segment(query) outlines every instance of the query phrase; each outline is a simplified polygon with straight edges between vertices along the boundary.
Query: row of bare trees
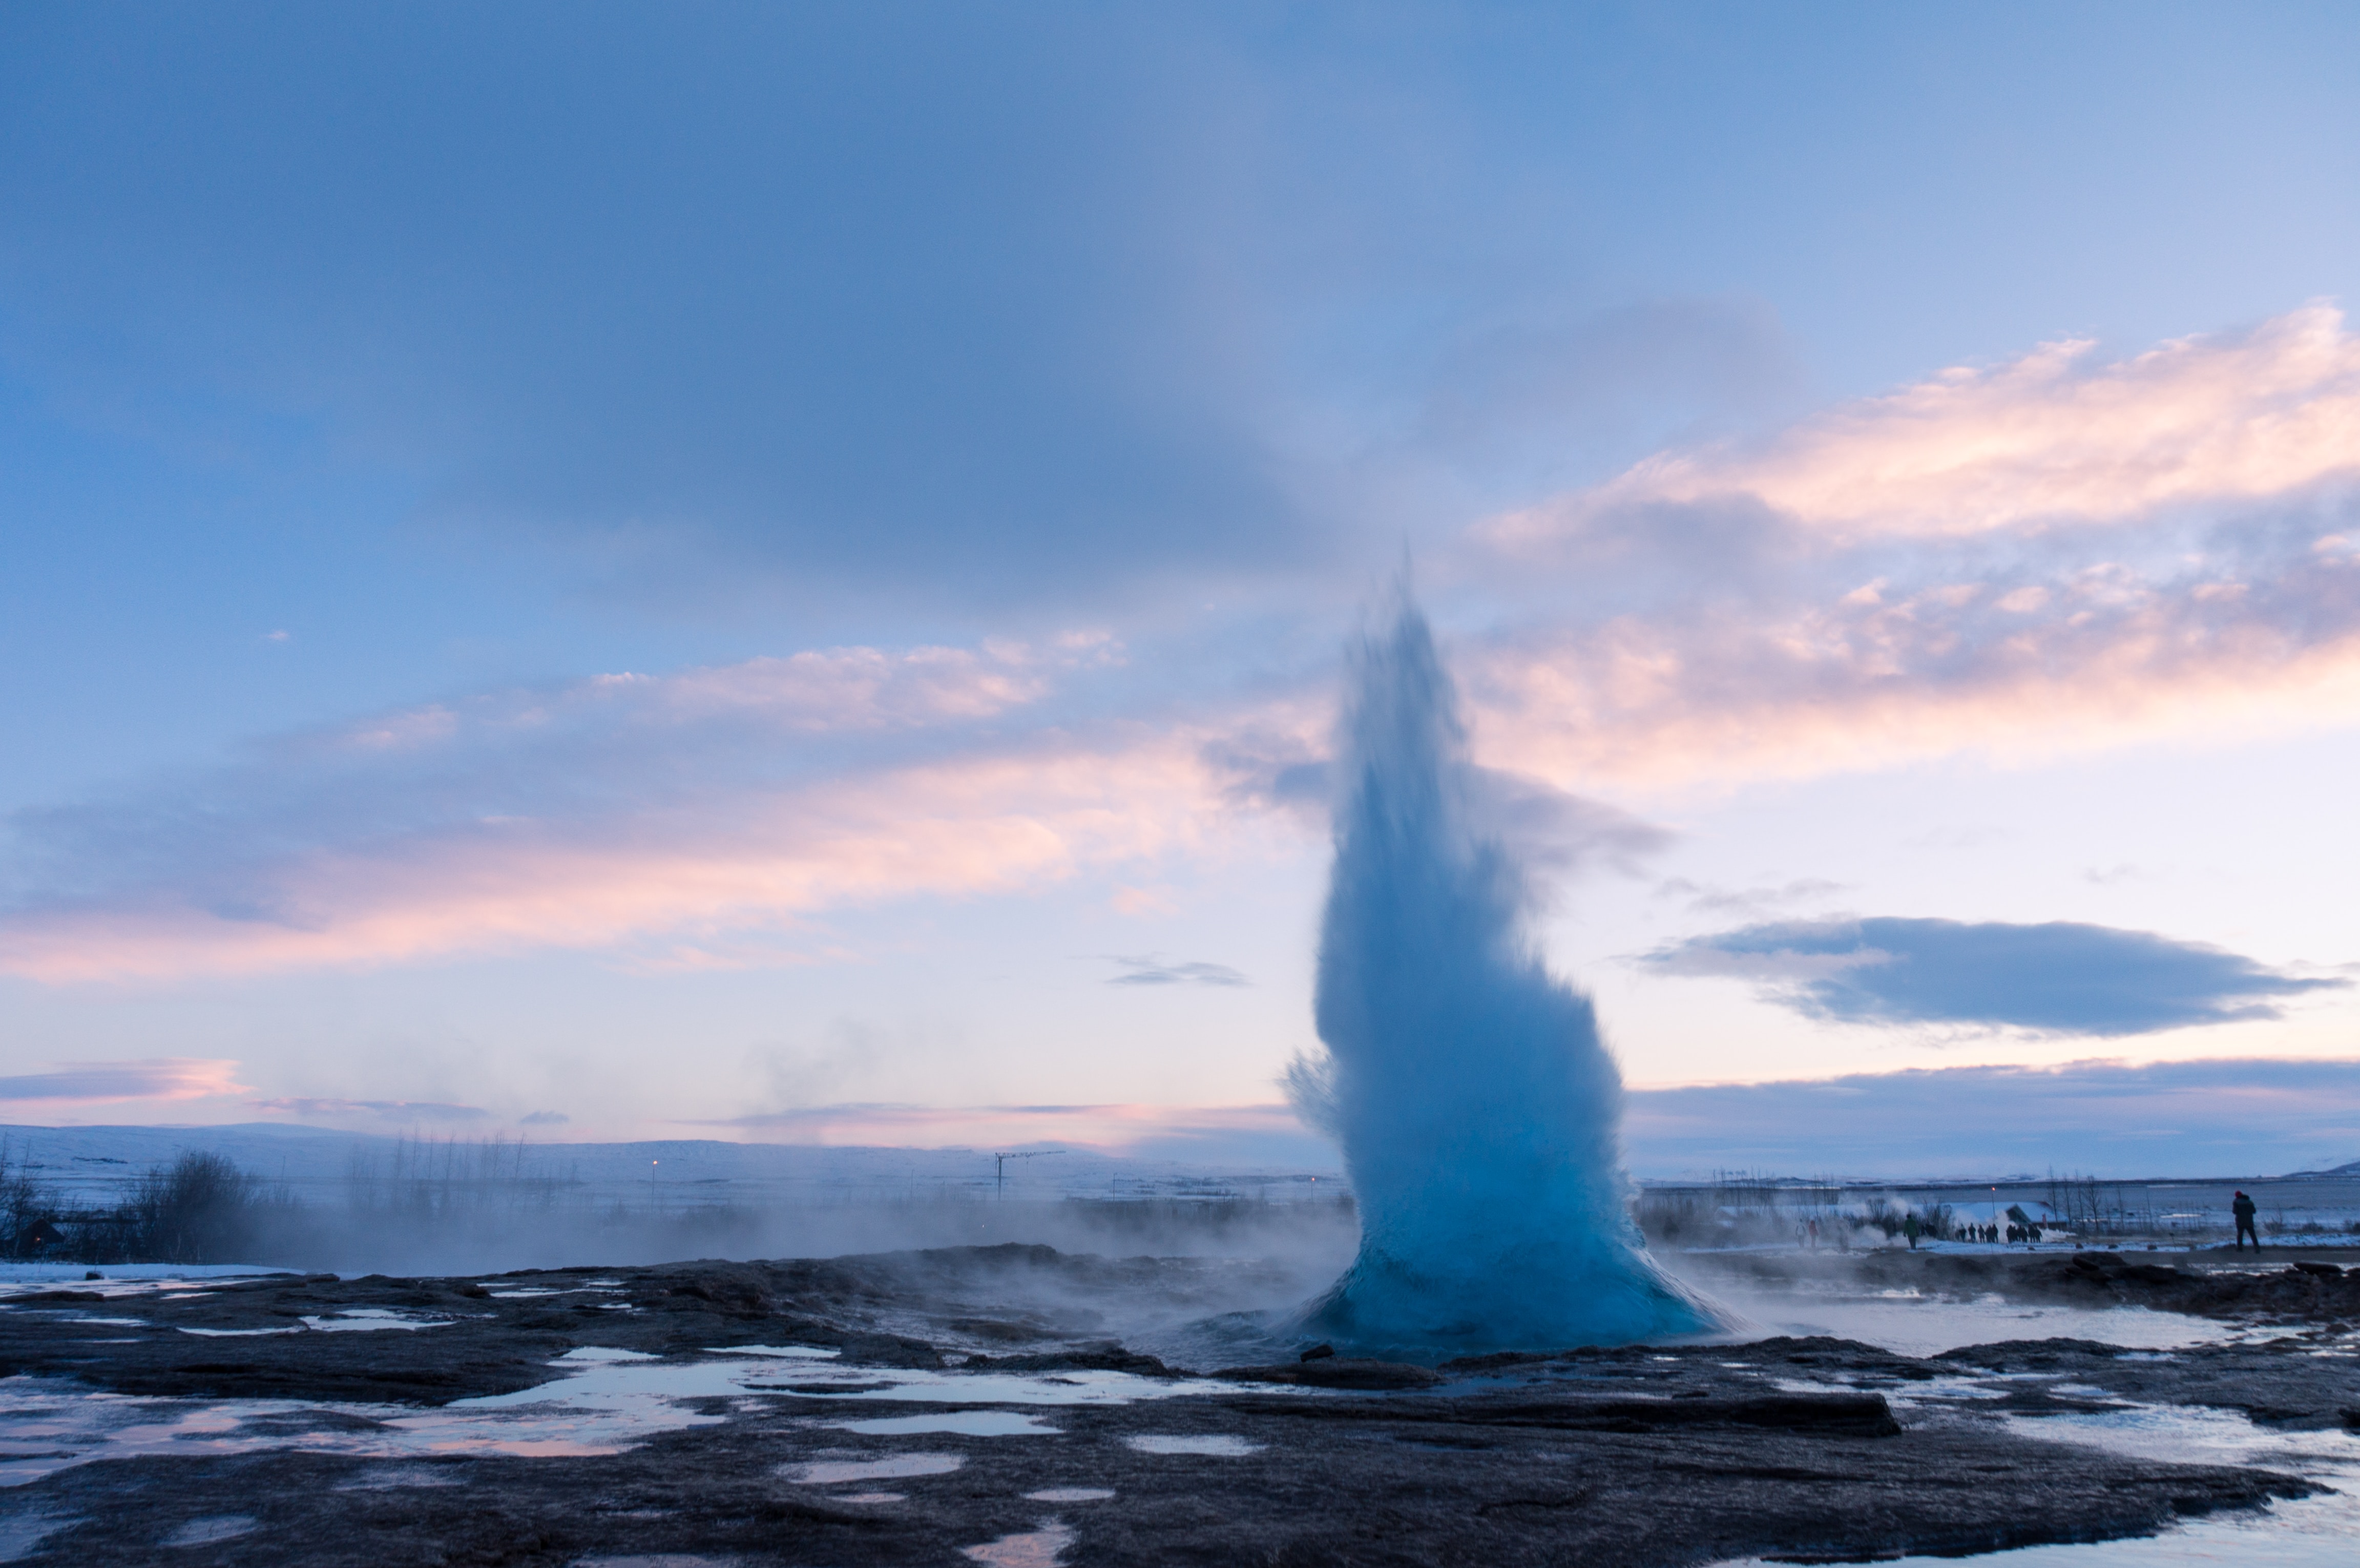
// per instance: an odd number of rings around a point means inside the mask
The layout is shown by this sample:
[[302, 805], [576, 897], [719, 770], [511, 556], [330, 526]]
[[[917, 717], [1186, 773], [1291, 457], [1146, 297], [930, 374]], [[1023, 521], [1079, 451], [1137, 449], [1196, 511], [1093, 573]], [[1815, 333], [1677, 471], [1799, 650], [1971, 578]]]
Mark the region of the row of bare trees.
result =
[[0, 1143], [0, 1250], [15, 1259], [52, 1259], [95, 1263], [148, 1262], [199, 1263], [250, 1260], [295, 1206], [284, 1194], [271, 1189], [218, 1152], [190, 1150], [139, 1177], [121, 1203], [110, 1206], [66, 1202], [30, 1164]]

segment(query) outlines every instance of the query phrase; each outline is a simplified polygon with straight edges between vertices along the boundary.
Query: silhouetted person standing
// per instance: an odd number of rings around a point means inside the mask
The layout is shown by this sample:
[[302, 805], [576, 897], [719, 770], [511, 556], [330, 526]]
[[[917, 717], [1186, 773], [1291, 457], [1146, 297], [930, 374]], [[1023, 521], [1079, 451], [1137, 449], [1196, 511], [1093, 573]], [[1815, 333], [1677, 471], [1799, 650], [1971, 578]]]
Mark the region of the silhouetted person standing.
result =
[[2256, 1223], [2256, 1206], [2253, 1199], [2240, 1190], [2234, 1195], [2232, 1207], [2236, 1231], [2234, 1248], [2241, 1252], [2247, 1237], [2251, 1237], [2257, 1254], [2260, 1249]]

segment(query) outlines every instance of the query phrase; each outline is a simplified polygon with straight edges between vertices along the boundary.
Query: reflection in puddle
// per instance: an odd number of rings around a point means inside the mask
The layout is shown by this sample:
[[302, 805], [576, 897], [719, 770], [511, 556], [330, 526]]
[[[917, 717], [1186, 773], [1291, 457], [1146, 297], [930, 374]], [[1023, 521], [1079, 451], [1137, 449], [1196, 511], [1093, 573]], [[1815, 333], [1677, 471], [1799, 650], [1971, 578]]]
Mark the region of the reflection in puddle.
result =
[[2093, 1447], [2134, 1458], [2188, 1464], [2212, 1464], [2314, 1472], [2322, 1467], [2360, 1465], [2360, 1443], [2343, 1432], [2271, 1430], [2257, 1427], [2241, 1412], [2205, 1407], [2165, 1407], [2139, 1405], [2114, 1411], [2005, 1417], [2007, 1428], [2016, 1435]]
[[1049, 1520], [1033, 1532], [1009, 1535], [989, 1543], [960, 1549], [963, 1555], [989, 1568], [1054, 1568], [1064, 1550], [1073, 1543], [1074, 1532], [1059, 1521]]
[[[1048, 1406], [1121, 1404], [1187, 1394], [1231, 1392], [1229, 1384], [1189, 1379], [1153, 1379], [1107, 1370], [1027, 1375], [831, 1366], [834, 1352], [812, 1347], [738, 1347], [726, 1358], [683, 1361], [621, 1349], [580, 1346], [557, 1360], [555, 1380], [515, 1392], [458, 1400], [439, 1409], [278, 1400], [144, 1399], [22, 1377], [0, 1379], [0, 1486], [21, 1485], [81, 1463], [155, 1454], [217, 1455], [290, 1450], [384, 1458], [475, 1454], [581, 1458], [612, 1454], [663, 1433], [729, 1420], [690, 1408], [694, 1401], [721, 1400], [744, 1410], [749, 1396], [778, 1393], [778, 1360], [796, 1361], [794, 1396], [848, 1406], [877, 1401]], [[960, 1432], [971, 1435], [1041, 1435], [1056, 1430], [1014, 1411], [964, 1410], [939, 1417], [888, 1417], [851, 1423], [864, 1432]]]
[[863, 1459], [814, 1461], [781, 1467], [781, 1475], [791, 1482], [803, 1485], [833, 1485], [869, 1480], [899, 1479], [952, 1473], [963, 1465], [963, 1456], [953, 1454], [916, 1453], [890, 1454]]
[[235, 1539], [252, 1533], [257, 1527], [255, 1517], [245, 1515], [226, 1515], [192, 1519], [163, 1538], [159, 1544], [169, 1547], [185, 1547], [207, 1544]]
[[836, 1423], [841, 1429], [869, 1435], [899, 1435], [945, 1433], [976, 1436], [1032, 1435], [1059, 1435], [1061, 1429], [1043, 1423], [1040, 1418], [1013, 1411], [984, 1410], [908, 1417], [874, 1419]]
[[1751, 1320], [1762, 1335], [1822, 1335], [1855, 1341], [1911, 1356], [1928, 1356], [1975, 1345], [2056, 1337], [2086, 1339], [2137, 1350], [2162, 1351], [2243, 1337], [2232, 1325], [2132, 1305], [2097, 1309], [2005, 1302], [1994, 1297], [1966, 1302], [1905, 1292], [1869, 1298], [1801, 1290], [1772, 1296], [1753, 1293], [1716, 1281], [1706, 1288]]
[[26, 1309], [27, 1315], [38, 1316], [55, 1316], [77, 1324], [148, 1327], [147, 1321], [129, 1317], [86, 1315], [75, 1312], [38, 1309]]
[[[2172, 1463], [2251, 1466], [2298, 1474], [2337, 1489], [2322, 1496], [2189, 1519], [2157, 1536], [2101, 1542], [2029, 1547], [1967, 1560], [1998, 1568], [2245, 1568], [2264, 1563], [2274, 1568], [2350, 1568], [2360, 1536], [2360, 1439], [2339, 1432], [2287, 1432], [2258, 1428], [2241, 1413], [2210, 1408], [2136, 1406], [2114, 1411], [2003, 1418], [2010, 1432], [2028, 1438], [2101, 1449], [2128, 1457]], [[1895, 1560], [1897, 1568], [1955, 1568], [1960, 1560], [1912, 1557]], [[1749, 1559], [1719, 1568], [1766, 1568], [1759, 1559]]]
[[363, 1332], [390, 1330], [416, 1330], [447, 1325], [453, 1319], [416, 1316], [389, 1309], [355, 1308], [323, 1316], [305, 1316], [300, 1321], [311, 1329], [324, 1332]]
[[1145, 1434], [1124, 1437], [1123, 1442], [1137, 1452], [1161, 1455], [1179, 1455], [1244, 1456], [1262, 1451], [1262, 1444], [1231, 1435], [1205, 1435]]
[[439, 1468], [410, 1465], [391, 1465], [370, 1467], [337, 1485], [335, 1490], [379, 1490], [407, 1488], [455, 1486], [464, 1484], [460, 1476]]
[[1055, 1487], [1022, 1494], [1026, 1500], [1056, 1503], [1073, 1503], [1109, 1500], [1117, 1495], [1113, 1489], [1091, 1487]]

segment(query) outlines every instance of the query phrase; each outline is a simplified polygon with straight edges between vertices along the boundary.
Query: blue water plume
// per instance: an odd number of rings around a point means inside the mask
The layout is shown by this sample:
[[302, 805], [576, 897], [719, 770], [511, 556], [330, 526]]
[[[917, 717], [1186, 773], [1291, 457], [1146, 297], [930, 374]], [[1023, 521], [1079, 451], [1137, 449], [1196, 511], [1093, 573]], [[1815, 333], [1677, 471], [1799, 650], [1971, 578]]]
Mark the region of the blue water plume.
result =
[[1339, 749], [1333, 869], [1318, 959], [1316, 1018], [1326, 1057], [1295, 1062], [1287, 1086], [1300, 1111], [1340, 1138], [1363, 1230], [1356, 1260], [1328, 1293], [1308, 1309], [1303, 1330], [1357, 1350], [1424, 1357], [1501, 1349], [1614, 1344], [1710, 1331], [1721, 1326], [1714, 1310], [1655, 1266], [1627, 1212], [1619, 1142], [1622, 1083], [1588, 998], [1548, 971], [1530, 931], [1535, 893], [1510, 847], [1483, 826], [1481, 775], [1470, 764], [1454, 688], [1422, 615], [1404, 591], [1382, 628], [1357, 646]]

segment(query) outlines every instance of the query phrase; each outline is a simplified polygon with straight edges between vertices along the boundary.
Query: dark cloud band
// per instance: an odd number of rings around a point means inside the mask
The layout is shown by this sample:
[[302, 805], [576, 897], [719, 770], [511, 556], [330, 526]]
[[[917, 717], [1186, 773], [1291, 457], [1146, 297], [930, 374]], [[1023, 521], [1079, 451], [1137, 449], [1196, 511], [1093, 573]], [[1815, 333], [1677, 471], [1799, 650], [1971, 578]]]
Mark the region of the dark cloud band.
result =
[[2347, 985], [2344, 980], [2289, 976], [2219, 948], [2149, 933], [2074, 922], [2020, 924], [1923, 919], [1872, 918], [1756, 924], [1686, 941], [1648, 953], [1643, 962], [1663, 973], [1740, 977], [1757, 983], [1766, 998], [1812, 1017], [1855, 1024], [1966, 1024], [2104, 1037], [2278, 1016], [2282, 998]]

